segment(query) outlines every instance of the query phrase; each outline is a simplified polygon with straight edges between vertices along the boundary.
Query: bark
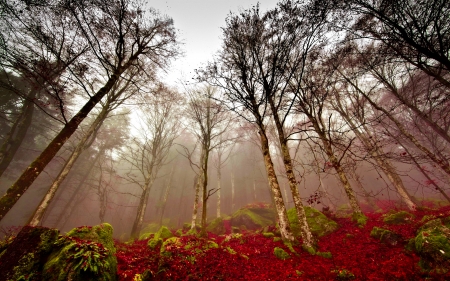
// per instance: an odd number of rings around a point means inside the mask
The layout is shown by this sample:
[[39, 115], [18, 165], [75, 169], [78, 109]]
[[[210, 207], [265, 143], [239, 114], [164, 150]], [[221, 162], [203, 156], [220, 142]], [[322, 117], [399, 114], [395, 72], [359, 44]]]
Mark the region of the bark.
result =
[[58, 226], [63, 218], [63, 217], [66, 213], [66, 218], [62, 224], [61, 223], [60, 229], [62, 229], [65, 225], [66, 224], [68, 219], [72, 214], [76, 207], [75, 199], [76, 195], [84, 191], [87, 187], [85, 184], [90, 175], [93, 170], [93, 168], [102, 154], [104, 153], [101, 149], [96, 155], [94, 159], [92, 160], [87, 168], [86, 172], [84, 173], [83, 177], [78, 186], [73, 192], [70, 197], [68, 201], [68, 206], [66, 207], [64, 212], [60, 211], [58, 217], [53, 225], [56, 227]]
[[282, 194], [275, 171], [273, 163], [270, 154], [269, 145], [264, 126], [260, 124], [260, 129], [259, 133], [260, 137], [262, 153], [263, 153], [264, 161], [268, 178], [269, 185], [271, 189], [275, 204], [276, 209], [278, 216], [280, 231], [283, 240], [294, 241], [294, 238], [290, 229], [289, 220], [288, 222], [286, 208], [283, 199]]
[[[195, 194], [193, 212], [191, 226], [191, 230], [195, 230], [199, 203], [200, 189], [203, 185], [202, 183], [203, 179], [202, 164], [200, 167], [199, 174], [197, 177], [195, 190]], [[202, 147], [202, 151], [200, 157], [200, 163], [203, 163], [205, 155], [205, 152]]]
[[[85, 145], [94, 133], [100, 127], [107, 116], [109, 107], [105, 106], [96, 118], [80, 141], [60, 172], [57, 177], [54, 181], [39, 205], [29, 223], [32, 226], [36, 226], [40, 224], [45, 212], [50, 204], [58, 189], [69, 173], [75, 163], [83, 151], [89, 148]], [[104, 149], [101, 150], [103, 155]]]
[[364, 196], [368, 203], [373, 209], [373, 210], [377, 210], [379, 209], [375, 202], [374, 197], [370, 195], [364, 187], [361, 181], [359, 176], [356, 174], [355, 170], [350, 169], [349, 174], [355, 181], [360, 190], [362, 191]]
[[163, 198], [161, 204], [162, 202], [160, 214], [159, 225], [162, 226], [162, 223], [166, 205], [168, 198], [169, 193], [172, 186], [172, 182], [174, 170], [174, 166], [173, 166], [170, 174], [170, 178], [167, 183]]
[[323, 144], [325, 152], [330, 162], [337, 173], [338, 177], [342, 184], [345, 192], [348, 198], [349, 202], [354, 214], [358, 215], [363, 214], [358, 203], [355, 195], [353, 190], [341, 165], [334, 153], [330, 142], [327, 138], [325, 134], [321, 129], [316, 119], [312, 116], [308, 116], [313, 125], [315, 130]]
[[148, 200], [151, 188], [153, 184], [153, 179], [146, 179], [144, 186], [144, 190], [140, 198], [136, 217], [134, 222], [133, 225], [131, 233], [131, 238], [137, 238], [139, 235], [139, 233], [142, 228], [144, 218], [148, 203]]
[[33, 100], [36, 95], [36, 91], [32, 91], [27, 97], [24, 101], [24, 104], [21, 112], [8, 133], [0, 149], [0, 178], [8, 167], [12, 161], [23, 141], [29, 128], [31, 125], [34, 113], [34, 105]]
[[[217, 172], [217, 207], [217, 212], [216, 216], [219, 217], [221, 216], [221, 170], [219, 166]], [[220, 165], [220, 157], [219, 159], [219, 165]]]
[[195, 188], [195, 194], [193, 211], [191, 225], [191, 230], [195, 230], [196, 226], [197, 217], [199, 202], [199, 197], [201, 182], [201, 176], [197, 177]]
[[210, 150], [206, 148], [204, 148], [205, 151], [204, 156], [205, 154], [204, 159], [202, 165], [202, 175], [203, 173], [202, 180], [202, 210], [201, 231], [200, 236], [203, 237], [207, 237], [206, 229], [207, 215], [207, 201], [209, 196], [208, 195], [207, 187], [208, 183], [208, 166], [209, 154]]
[[287, 143], [287, 139], [285, 135], [283, 127], [273, 102], [269, 97], [269, 103], [271, 107], [272, 113], [275, 123], [278, 134], [280, 146], [283, 162], [285, 168], [285, 172], [287, 176], [296, 211], [297, 216], [301, 231], [301, 235], [304, 246], [310, 248], [314, 246], [314, 239], [306, 219], [306, 214], [304, 210], [299, 191], [297, 185], [297, 180], [293, 171], [293, 166], [292, 161]]
[[27, 190], [65, 143], [77, 129], [79, 125], [87, 116], [99, 101], [111, 90], [113, 86], [118, 80], [121, 74], [130, 66], [132, 61], [129, 61], [126, 67], [120, 67], [115, 72], [108, 80], [106, 84], [94, 95], [88, 101], [78, 112], [63, 128], [38, 157], [30, 165], [19, 178], [7, 191], [0, 200], [0, 222], [8, 212]]
[[233, 170], [233, 168], [231, 168], [231, 212], [234, 212], [235, 208], [235, 178]]

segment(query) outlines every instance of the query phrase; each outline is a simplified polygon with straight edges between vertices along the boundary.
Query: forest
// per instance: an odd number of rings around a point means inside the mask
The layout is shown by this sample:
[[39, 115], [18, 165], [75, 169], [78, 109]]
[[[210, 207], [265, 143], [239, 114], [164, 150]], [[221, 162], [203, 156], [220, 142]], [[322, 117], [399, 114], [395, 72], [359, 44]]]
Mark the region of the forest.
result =
[[173, 85], [163, 81], [173, 62], [183, 56], [183, 45], [173, 19], [140, 0], [0, 0], [0, 280], [318, 280], [450, 280], [450, 1], [444, 0], [281, 0], [269, 10], [262, 11], [258, 3], [229, 13], [218, 33], [222, 43], [212, 59], [193, 71], [194, 76]]

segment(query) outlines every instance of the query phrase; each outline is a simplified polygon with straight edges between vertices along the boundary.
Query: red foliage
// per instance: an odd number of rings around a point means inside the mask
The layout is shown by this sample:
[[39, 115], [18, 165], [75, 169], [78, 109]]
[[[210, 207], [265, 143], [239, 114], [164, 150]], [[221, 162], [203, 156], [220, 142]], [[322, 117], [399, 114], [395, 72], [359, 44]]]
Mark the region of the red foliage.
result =
[[[293, 247], [299, 255], [294, 254], [281, 242], [275, 242], [270, 238], [266, 238], [260, 234], [246, 233], [243, 237], [226, 240], [226, 236], [209, 235], [208, 239], [216, 242], [220, 248], [214, 248], [207, 251], [200, 251], [207, 240], [188, 236], [180, 238], [181, 245], [170, 248], [171, 255], [160, 257], [159, 252], [151, 251], [146, 245], [148, 241], [138, 241], [130, 245], [117, 243], [118, 249], [117, 253], [120, 280], [132, 280], [135, 274], [142, 273], [147, 269], [151, 270], [156, 276], [155, 280], [336, 280], [337, 274], [345, 269], [354, 274], [357, 280], [426, 280], [450, 280], [450, 273], [439, 276], [431, 274], [422, 273], [418, 266], [419, 258], [416, 254], [406, 251], [404, 247], [407, 240], [415, 236], [415, 231], [420, 224], [421, 218], [425, 215], [433, 215], [437, 217], [450, 216], [450, 206], [434, 211], [415, 211], [415, 217], [411, 223], [399, 225], [385, 225], [380, 214], [367, 214], [369, 219], [365, 228], [359, 228], [349, 219], [335, 219], [340, 226], [337, 231], [321, 239], [318, 243], [319, 251], [332, 253], [332, 258], [326, 258], [316, 255], [312, 256], [301, 249], [298, 245]], [[383, 243], [369, 236], [373, 226], [381, 227], [394, 231], [402, 237], [402, 241], [393, 246]], [[280, 260], [274, 256], [273, 251], [275, 247], [280, 247], [290, 254], [290, 259]], [[196, 246], [185, 250], [185, 244]], [[231, 249], [237, 253], [233, 255]]]

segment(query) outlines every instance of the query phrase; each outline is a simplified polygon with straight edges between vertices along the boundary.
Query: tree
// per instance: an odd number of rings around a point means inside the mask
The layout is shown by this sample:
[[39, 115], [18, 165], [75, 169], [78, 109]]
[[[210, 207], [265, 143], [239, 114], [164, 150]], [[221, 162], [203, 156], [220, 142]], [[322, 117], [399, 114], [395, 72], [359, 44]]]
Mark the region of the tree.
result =
[[294, 92], [297, 98], [296, 103], [296, 109], [298, 113], [306, 115], [309, 121], [300, 125], [308, 128], [301, 130], [308, 131], [310, 126], [318, 139], [317, 143], [321, 143], [321, 148], [325, 153], [328, 159], [325, 161], [324, 166], [332, 167], [336, 172], [342, 184], [347, 196], [355, 218], [363, 216], [356, 197], [344, 170], [341, 161], [353, 142], [353, 138], [349, 140], [345, 140], [345, 130], [333, 129], [333, 124], [332, 113], [326, 111], [326, 101], [330, 98], [333, 91], [334, 80], [332, 79], [334, 69], [328, 65], [321, 50], [317, 49], [309, 54], [308, 62], [303, 73], [297, 76], [291, 90]]
[[160, 66], [164, 65], [166, 61], [177, 54], [175, 34], [172, 19], [159, 17], [154, 10], [142, 10], [142, 3], [138, 3], [135, 7], [133, 2], [128, 0], [112, 1], [88, 1], [66, 2], [63, 7], [70, 15], [74, 28], [82, 31], [82, 36], [89, 46], [89, 51], [108, 80], [92, 95], [83, 107], [65, 124], [63, 128], [40, 155], [31, 164], [0, 200], [0, 219], [2, 219], [43, 170], [94, 107], [112, 88], [128, 68], [138, 68], [147, 62]]
[[4, 78], [0, 82], [0, 87], [16, 95], [21, 100], [17, 104], [20, 113], [11, 120], [12, 125], [2, 141], [0, 149], [0, 177], [5, 172], [22, 144], [35, 116], [35, 109], [39, 109], [53, 119], [63, 124], [66, 122], [67, 106], [71, 96], [63, 76], [68, 73], [68, 69], [87, 49], [86, 43], [77, 39], [80, 34], [75, 30], [71, 30], [64, 18], [68, 14], [56, 6], [48, 5], [37, 5], [21, 2], [1, 1], [0, 6], [4, 14], [0, 19], [2, 29], [0, 34], [3, 44], [0, 45], [0, 67]]
[[139, 135], [131, 139], [125, 147], [127, 148], [121, 153], [121, 159], [129, 164], [130, 170], [126, 173], [125, 180], [138, 186], [142, 190], [138, 196], [139, 200], [136, 214], [131, 233], [131, 238], [136, 238], [141, 230], [146, 210], [151, 189], [156, 178], [161, 168], [167, 163], [170, 150], [174, 143], [174, 141], [180, 133], [180, 118], [178, 106], [182, 100], [178, 93], [162, 85], [156, 89], [155, 95], [145, 97], [140, 105], [140, 126], [136, 129]]
[[206, 237], [207, 202], [210, 196], [219, 190], [213, 188], [208, 190], [208, 167], [211, 151], [230, 142], [229, 138], [223, 138], [226, 132], [230, 130], [232, 120], [224, 107], [214, 100], [218, 98], [217, 89], [210, 86], [206, 86], [198, 89], [192, 89], [187, 92], [189, 98], [186, 113], [186, 115], [192, 124], [191, 128], [193, 128], [192, 132], [195, 136], [200, 146], [200, 157], [198, 165], [192, 162], [192, 152], [185, 150], [187, 156], [191, 163], [197, 166], [199, 172], [196, 189], [196, 198], [194, 204], [194, 211], [191, 229], [195, 229], [195, 223], [197, 211], [195, 205], [198, 205], [198, 196], [200, 189], [202, 193], [202, 203], [201, 236]]
[[131, 90], [130, 84], [131, 80], [126, 80], [120, 79], [114, 86], [108, 94], [107, 94], [105, 102], [100, 102], [102, 106], [101, 110], [86, 132], [84, 134], [76, 146], [69, 158], [66, 162], [39, 205], [29, 223], [30, 225], [35, 226], [39, 225], [47, 208], [49, 206], [59, 187], [69, 173], [75, 163], [83, 151], [90, 147], [96, 138], [98, 132], [106, 119], [112, 111], [116, 109], [139, 90], [139, 86], [136, 90], [135, 84]]
[[[406, 204], [410, 210], [415, 210], [416, 206], [404, 185], [402, 180], [380, 146], [380, 141], [378, 137], [372, 133], [376, 123], [370, 116], [370, 112], [368, 112], [367, 105], [363, 97], [356, 95], [349, 89], [344, 86], [337, 90], [331, 103], [333, 103], [333, 109], [337, 111], [343, 118], [363, 145], [372, 158], [386, 175], [393, 185], [402, 199]], [[349, 104], [348, 106], [344, 106], [344, 102]], [[367, 127], [371, 125], [371, 130]], [[358, 178], [355, 174], [354, 179]]]
[[[450, 3], [445, 0], [427, 0], [423, 1], [411, 0], [404, 1], [396, 0], [392, 1], [384, 0], [353, 0], [351, 1], [341, 1], [340, 7], [350, 18], [356, 15], [357, 19], [352, 27], [355, 36], [362, 38], [368, 38], [380, 44], [384, 56], [394, 59], [400, 59], [434, 78], [448, 88], [450, 87], [448, 75], [450, 71], [450, 35], [448, 31], [450, 27], [448, 19], [450, 15]], [[341, 16], [342, 20], [349, 19]]]
[[205, 79], [208, 83], [224, 89], [224, 99], [229, 107], [243, 118], [257, 126], [269, 184], [272, 191], [279, 220], [281, 235], [284, 240], [292, 241], [294, 238], [291, 232], [282, 195], [270, 153], [269, 144], [266, 129], [266, 118], [269, 114], [267, 101], [261, 81], [259, 60], [254, 57], [254, 48], [263, 47], [263, 42], [264, 23], [259, 13], [259, 7], [257, 6], [251, 10], [247, 10], [238, 15], [231, 14], [226, 20], [226, 26], [223, 30], [224, 40], [223, 48], [220, 52], [216, 61], [212, 63], [204, 70], [200, 72], [201, 79]]

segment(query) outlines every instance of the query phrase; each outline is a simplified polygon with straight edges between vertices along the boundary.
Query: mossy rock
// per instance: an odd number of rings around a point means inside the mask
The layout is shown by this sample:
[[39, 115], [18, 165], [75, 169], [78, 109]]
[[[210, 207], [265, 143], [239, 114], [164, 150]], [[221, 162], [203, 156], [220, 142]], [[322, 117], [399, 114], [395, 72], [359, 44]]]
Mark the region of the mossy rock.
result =
[[[182, 244], [179, 237], [172, 237], [167, 239], [162, 243], [162, 244], [160, 248], [160, 253], [161, 255], [170, 256], [172, 248], [178, 248], [182, 246]], [[161, 240], [160, 240], [158, 241], [163, 241]]]
[[[317, 237], [321, 237], [331, 233], [338, 229], [338, 224], [332, 220], [328, 218], [323, 214], [319, 211], [306, 205], [304, 208], [306, 215], [307, 222], [310, 228], [312, 234]], [[301, 232], [296, 210], [295, 208], [292, 208], [287, 211], [289, 221], [290, 223], [291, 229], [295, 236], [299, 237], [301, 236]]]
[[206, 231], [210, 232], [217, 235], [222, 235], [226, 233], [226, 231], [222, 217], [219, 217], [215, 219], [210, 223], [208, 225], [206, 228]]
[[52, 251], [54, 242], [57, 240], [59, 234], [58, 230], [41, 227], [24, 226], [22, 229], [14, 239], [10, 239], [5, 246], [2, 252], [4, 253], [0, 258], [0, 280], [4, 281], [9, 280], [20, 280], [27, 276], [30, 278], [25, 280], [40, 280], [42, 269], [47, 259]]
[[174, 237], [174, 236], [170, 230], [167, 227], [163, 226], [154, 234], [153, 238], [149, 239], [148, 243], [146, 244], [152, 249], [156, 249], [154, 248], [159, 247], [163, 244], [164, 240]]
[[117, 262], [115, 254], [116, 250], [112, 236], [113, 232], [113, 228], [110, 224], [104, 223], [103, 224], [91, 227], [86, 226], [73, 229], [66, 234], [66, 236], [61, 236], [55, 244], [55, 249], [45, 265], [42, 275], [44, 280], [54, 281], [65, 280], [84, 281], [105, 280], [103, 281], [117, 280], [116, 271], [117, 273]]
[[338, 218], [350, 218], [352, 217], [353, 211], [351, 207], [347, 204], [343, 204], [338, 207], [335, 212], [335, 216]]
[[274, 250], [274, 254], [278, 259], [285, 260], [290, 258], [290, 255], [285, 251], [281, 248], [279, 247], [275, 247]]
[[387, 224], [399, 224], [410, 223], [415, 216], [412, 214], [405, 211], [401, 211], [399, 212], [393, 213], [388, 215], [384, 217], [383, 222]]
[[157, 232], [160, 228], [159, 224], [154, 223], [150, 223], [152, 224], [149, 224], [141, 230], [139, 236], [139, 240], [144, 240], [150, 238], [151, 235]]
[[442, 222], [445, 221], [449, 218], [444, 219], [436, 219], [428, 222], [419, 229], [416, 237], [410, 240], [409, 248], [415, 251], [420, 257], [419, 266], [425, 271], [432, 271], [439, 274], [447, 273], [450, 268], [450, 228]]
[[399, 244], [397, 243], [401, 240], [401, 236], [391, 231], [382, 228], [374, 227], [371, 232], [370, 236], [382, 242], [393, 246]]
[[[244, 208], [235, 212], [231, 217], [230, 222], [232, 227], [233, 227], [237, 227], [241, 229], [244, 225], [246, 230], [254, 230], [261, 229], [265, 227], [270, 225], [274, 225], [276, 220], [276, 214], [273, 209], [265, 208], [252, 208], [250, 209]], [[235, 229], [233, 228], [233, 232]]]
[[368, 218], [362, 213], [353, 213], [352, 217], [352, 221], [357, 222], [355, 223], [359, 226], [358, 227], [362, 228], [366, 225]]

